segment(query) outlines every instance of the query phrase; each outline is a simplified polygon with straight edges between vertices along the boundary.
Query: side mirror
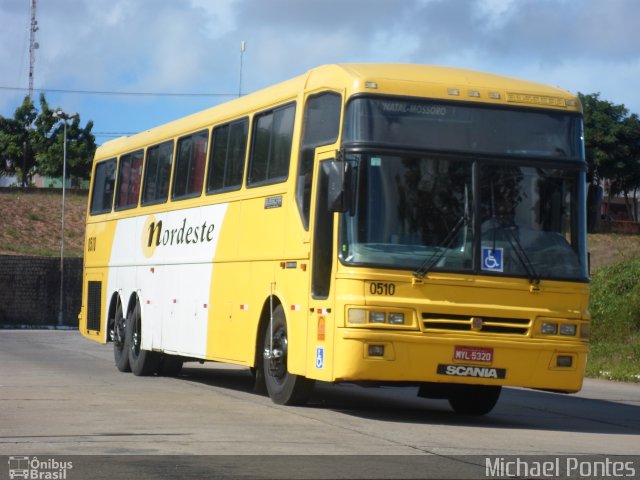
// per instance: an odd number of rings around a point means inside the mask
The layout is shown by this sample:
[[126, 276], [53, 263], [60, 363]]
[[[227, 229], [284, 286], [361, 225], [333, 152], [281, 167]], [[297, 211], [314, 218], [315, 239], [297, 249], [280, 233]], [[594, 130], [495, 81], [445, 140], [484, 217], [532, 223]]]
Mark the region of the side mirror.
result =
[[351, 167], [348, 162], [333, 160], [327, 160], [322, 162], [322, 173], [327, 176], [327, 211], [341, 213], [347, 212], [350, 208], [351, 194]]

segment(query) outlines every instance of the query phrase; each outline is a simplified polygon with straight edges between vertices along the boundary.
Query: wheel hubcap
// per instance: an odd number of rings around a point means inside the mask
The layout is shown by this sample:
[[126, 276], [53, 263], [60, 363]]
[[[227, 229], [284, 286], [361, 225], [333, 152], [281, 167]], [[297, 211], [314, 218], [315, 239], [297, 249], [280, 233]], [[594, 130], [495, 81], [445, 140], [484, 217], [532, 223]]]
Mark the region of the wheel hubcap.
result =
[[279, 329], [273, 334], [272, 348], [268, 359], [269, 365], [269, 372], [271, 376], [276, 378], [281, 379], [286, 375], [287, 342], [286, 331]]

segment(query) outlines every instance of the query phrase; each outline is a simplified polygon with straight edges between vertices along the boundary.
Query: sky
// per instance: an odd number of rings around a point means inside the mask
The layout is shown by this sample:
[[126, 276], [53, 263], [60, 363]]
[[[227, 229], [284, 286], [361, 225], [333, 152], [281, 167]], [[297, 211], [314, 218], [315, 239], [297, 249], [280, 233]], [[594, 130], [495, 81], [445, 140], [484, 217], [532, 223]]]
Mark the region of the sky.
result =
[[[636, 0], [38, 0], [34, 86], [34, 100], [44, 90], [49, 106], [80, 114], [82, 125], [92, 119], [98, 144], [116, 136], [139, 132], [220, 103], [306, 72], [311, 68], [327, 63], [378, 62], [433, 64], [474, 69], [542, 82], [575, 92], [600, 94], [601, 99], [626, 106], [631, 113], [640, 113], [640, 1]], [[26, 95], [28, 85], [31, 0], [0, 0], [0, 115], [10, 117]], [[242, 58], [242, 79], [240, 83], [241, 42], [247, 42]]]

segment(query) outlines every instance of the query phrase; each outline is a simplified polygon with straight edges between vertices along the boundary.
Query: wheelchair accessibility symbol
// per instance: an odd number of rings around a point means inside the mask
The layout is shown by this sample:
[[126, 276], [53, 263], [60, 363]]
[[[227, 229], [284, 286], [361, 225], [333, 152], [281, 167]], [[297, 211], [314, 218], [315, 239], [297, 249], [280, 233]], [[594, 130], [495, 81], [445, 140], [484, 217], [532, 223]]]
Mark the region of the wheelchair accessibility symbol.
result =
[[498, 248], [482, 247], [482, 262], [481, 269], [487, 271], [499, 272], [503, 272], [503, 248]]
[[319, 369], [323, 369], [324, 365], [324, 347], [317, 347], [316, 352], [316, 368]]

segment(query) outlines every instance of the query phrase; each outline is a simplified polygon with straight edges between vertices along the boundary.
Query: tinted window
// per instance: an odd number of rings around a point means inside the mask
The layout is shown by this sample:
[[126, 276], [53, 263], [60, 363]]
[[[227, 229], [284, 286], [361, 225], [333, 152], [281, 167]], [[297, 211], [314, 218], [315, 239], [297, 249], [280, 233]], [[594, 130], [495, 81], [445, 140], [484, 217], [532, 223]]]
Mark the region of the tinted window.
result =
[[200, 194], [202, 190], [205, 168], [208, 137], [208, 132], [204, 131], [179, 139], [178, 144], [172, 194], [172, 198], [186, 198], [196, 196]]
[[582, 158], [582, 121], [580, 115], [556, 111], [536, 109], [492, 108], [460, 104], [388, 98], [357, 98], [349, 103], [345, 119], [344, 144], [374, 143], [380, 145], [419, 149], [463, 151], [467, 152], [500, 154], [514, 156], [545, 157], [578, 159]]
[[305, 228], [308, 228], [310, 210], [313, 169], [315, 149], [319, 146], [335, 143], [338, 137], [341, 111], [341, 95], [329, 92], [309, 98], [305, 107], [302, 138], [299, 161], [296, 197]]
[[166, 202], [168, 195], [171, 171], [171, 166], [173, 155], [173, 140], [148, 148], [144, 177], [142, 200], [141, 204], [145, 205]]
[[207, 193], [212, 193], [239, 189], [242, 183], [248, 132], [248, 119], [243, 120], [215, 128], [213, 132], [207, 186]]
[[255, 116], [252, 150], [247, 185], [257, 185], [275, 183], [286, 180], [288, 174], [294, 125], [295, 103], [264, 113]]
[[120, 164], [118, 172], [118, 177], [115, 209], [120, 210], [137, 206], [139, 196], [143, 155], [143, 151], [142, 150], [125, 155], [120, 158]]
[[115, 181], [116, 163], [116, 159], [112, 159], [101, 162], [96, 165], [93, 180], [93, 186], [90, 211], [91, 215], [110, 212], [112, 208], [112, 204]]

